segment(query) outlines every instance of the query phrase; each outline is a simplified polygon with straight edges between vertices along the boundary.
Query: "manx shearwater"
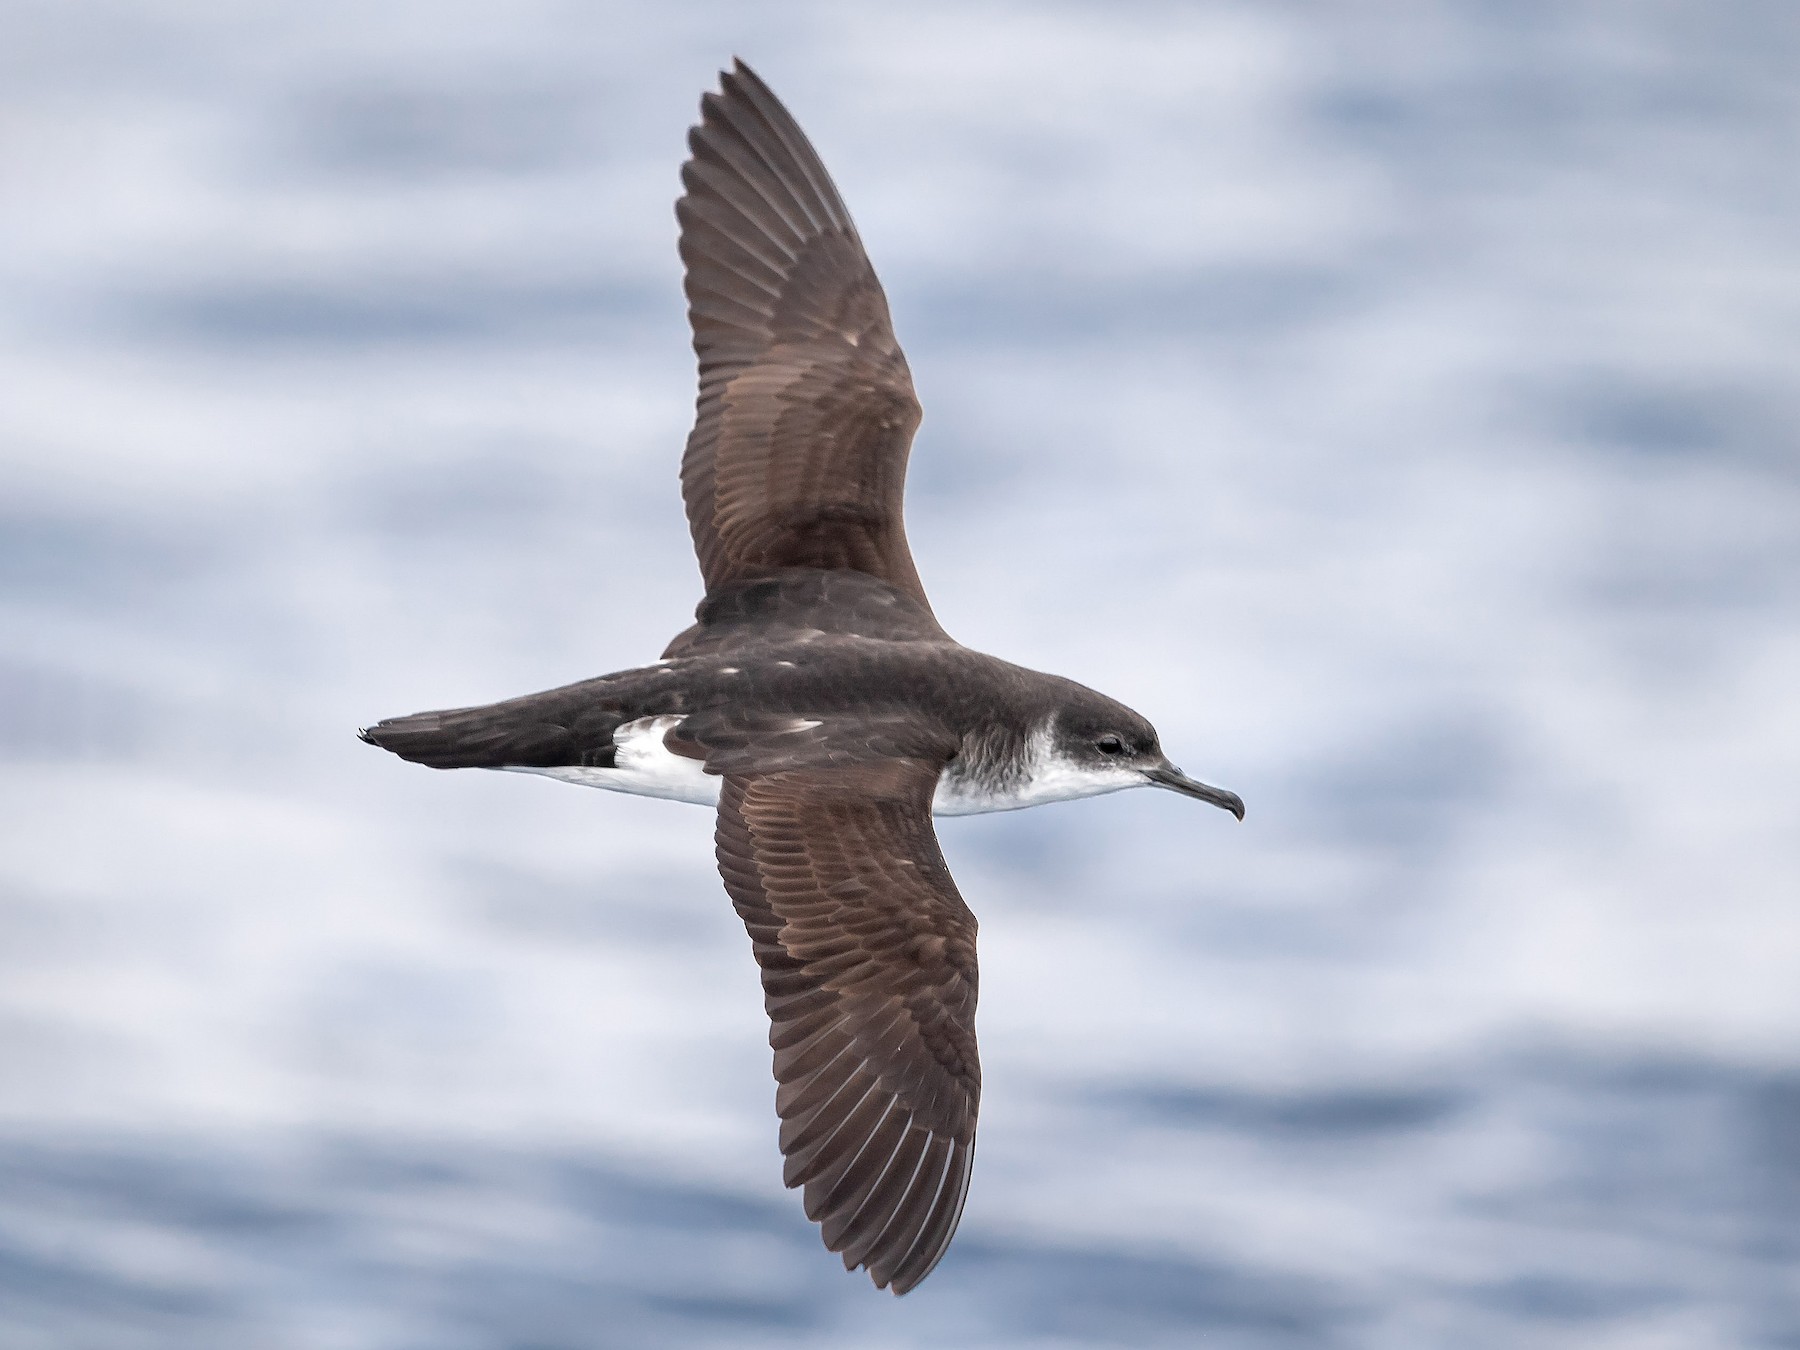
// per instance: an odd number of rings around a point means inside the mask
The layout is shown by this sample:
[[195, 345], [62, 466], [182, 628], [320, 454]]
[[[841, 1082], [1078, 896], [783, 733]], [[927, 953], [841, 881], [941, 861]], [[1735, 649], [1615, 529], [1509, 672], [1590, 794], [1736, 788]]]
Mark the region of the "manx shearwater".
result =
[[705, 591], [695, 619], [654, 664], [495, 704], [391, 718], [361, 732], [363, 739], [424, 766], [529, 771], [584, 785], [717, 806], [717, 865], [759, 960], [771, 1030], [784, 1175], [832, 1251], [899, 1295], [916, 1286], [943, 1257], [968, 1190], [978, 1107], [976, 921], [957, 890], [935, 838], [931, 816], [1005, 810], [1149, 785], [1171, 789], [1243, 816], [1238, 796], [1187, 777], [1171, 764], [1146, 718], [1089, 688], [969, 650], [946, 635], [933, 615], [902, 531], [903, 474], [921, 412], [880, 285], [827, 171], [790, 113], [741, 61], [704, 97], [677, 210], [700, 392], [680, 479]]

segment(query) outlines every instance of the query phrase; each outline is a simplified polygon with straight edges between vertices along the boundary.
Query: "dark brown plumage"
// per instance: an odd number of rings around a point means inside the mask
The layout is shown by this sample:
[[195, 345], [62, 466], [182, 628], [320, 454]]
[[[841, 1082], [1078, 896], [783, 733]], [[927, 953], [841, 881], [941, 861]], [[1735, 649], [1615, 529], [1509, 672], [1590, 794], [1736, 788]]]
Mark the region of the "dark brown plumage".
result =
[[785, 1184], [804, 1187], [804, 1209], [848, 1268], [865, 1265], [876, 1284], [904, 1294], [930, 1272], [947, 1247], [963, 1208], [972, 1160], [980, 1079], [973, 1028], [977, 990], [974, 919], [953, 884], [930, 825], [931, 799], [942, 762], [891, 758], [827, 769], [726, 777], [716, 836], [720, 873], [753, 939], [770, 1018]]
[[688, 136], [692, 157], [681, 171], [686, 192], [677, 205], [686, 292], [701, 380], [695, 423], [680, 471], [691, 531], [708, 590], [768, 568], [851, 569], [882, 578], [930, 609], [905, 540], [901, 500], [909, 448], [921, 415], [905, 360], [892, 331], [886, 299], [830, 177], [795, 121], [756, 75], [740, 62], [721, 78], [722, 92], [703, 97], [703, 120]]
[[493, 704], [385, 719], [363, 739], [428, 766], [518, 769], [627, 792], [717, 804], [716, 853], [724, 883], [753, 940], [770, 1020], [784, 1173], [832, 1251], [899, 1295], [924, 1280], [948, 1248], [967, 1196], [981, 1086], [976, 1046], [976, 923], [943, 863], [931, 815], [1001, 810], [1144, 785], [1164, 786], [1243, 814], [1236, 795], [1189, 780], [1168, 762], [1148, 721], [1103, 694], [963, 648], [937, 625], [916, 573], [901, 523], [907, 453], [920, 413], [881, 289], [838, 194], [798, 125], [741, 61], [704, 100], [677, 210], [701, 389], [680, 477], [706, 596], [659, 663]]
[[[953, 742], [932, 759], [881, 759], [798, 773], [727, 775], [716, 835], [720, 873], [755, 942], [772, 1028], [786, 1184], [804, 1187], [805, 1210], [849, 1269], [865, 1264], [876, 1284], [904, 1294], [936, 1266], [962, 1213], [973, 1153], [977, 1101], [975, 922], [944, 865], [930, 821], [933, 789]], [[704, 99], [677, 208], [700, 390], [681, 475], [690, 528], [709, 593], [777, 567], [866, 572], [904, 592], [936, 629], [903, 532], [902, 499], [909, 447], [921, 413], [880, 285], [835, 186], [798, 124], [741, 60]]]

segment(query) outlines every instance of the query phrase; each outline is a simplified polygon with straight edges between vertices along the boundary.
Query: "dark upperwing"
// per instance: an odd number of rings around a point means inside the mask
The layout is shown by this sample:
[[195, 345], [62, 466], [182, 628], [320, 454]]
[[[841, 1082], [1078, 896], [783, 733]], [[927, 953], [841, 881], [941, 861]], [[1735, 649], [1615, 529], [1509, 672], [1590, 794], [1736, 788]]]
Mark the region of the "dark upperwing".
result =
[[683, 496], [707, 591], [775, 569], [847, 569], [881, 578], [931, 612], [904, 537], [902, 503], [907, 454], [921, 414], [881, 288], [850, 218], [819, 158], [792, 117], [756, 75], [739, 61], [721, 76], [721, 92], [703, 97], [703, 120], [689, 134], [692, 157], [681, 170], [686, 194], [676, 203], [690, 317], [699, 364], [697, 415], [682, 465]]
[[966, 1198], [975, 1139], [980, 1080], [974, 1029], [977, 992], [976, 924], [949, 875], [931, 825], [932, 796], [946, 746], [915, 757], [835, 757], [808, 743], [818, 724], [799, 721], [790, 729], [711, 748], [707, 763], [725, 774], [715, 842], [721, 876], [754, 942], [770, 1017], [785, 1183], [803, 1188], [804, 1210], [848, 1268], [863, 1266], [877, 1285], [904, 1294], [929, 1274], [951, 1242]]

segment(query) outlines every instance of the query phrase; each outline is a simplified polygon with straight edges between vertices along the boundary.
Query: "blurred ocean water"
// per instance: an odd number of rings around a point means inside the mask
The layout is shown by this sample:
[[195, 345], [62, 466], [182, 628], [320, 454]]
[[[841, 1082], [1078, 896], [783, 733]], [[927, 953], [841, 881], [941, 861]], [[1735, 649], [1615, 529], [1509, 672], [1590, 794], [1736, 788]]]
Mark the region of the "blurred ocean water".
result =
[[[1800, 85], [1800, 12], [1782, 3], [917, 5], [55, 4], [0, 0], [0, 1347], [534, 1348], [592, 1346], [1780, 1347], [1800, 1345]], [[927, 411], [911, 475], [909, 534], [941, 618], [962, 641], [1105, 688], [1153, 717], [1178, 763], [1246, 797], [1244, 825], [1152, 793], [941, 823], [944, 848], [983, 927], [983, 1143], [962, 1235], [930, 1282], [898, 1303], [837, 1270], [779, 1181], [764, 1023], [748, 945], [711, 868], [708, 813], [504, 775], [425, 774], [354, 741], [375, 717], [535, 690], [652, 658], [698, 599], [674, 474], [693, 399], [670, 204], [696, 98], [734, 52], [758, 66], [820, 144], [884, 279]]]

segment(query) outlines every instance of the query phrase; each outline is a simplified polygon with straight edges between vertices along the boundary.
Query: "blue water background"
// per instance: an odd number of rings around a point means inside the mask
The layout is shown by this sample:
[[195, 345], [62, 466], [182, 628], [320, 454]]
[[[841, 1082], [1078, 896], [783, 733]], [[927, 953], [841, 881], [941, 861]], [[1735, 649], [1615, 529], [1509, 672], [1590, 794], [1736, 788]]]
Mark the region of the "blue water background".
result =
[[[614, 1346], [1636, 1349], [1800, 1346], [1800, 10], [1784, 3], [710, 4], [3, 3], [0, 39], [0, 1348], [472, 1350]], [[1145, 711], [1186, 770], [1244, 794], [1247, 822], [1148, 792], [941, 825], [946, 854], [982, 923], [984, 1118], [972, 1200], [950, 1257], [900, 1302], [839, 1271], [779, 1182], [764, 1027], [748, 944], [712, 873], [707, 813], [503, 774], [428, 774], [354, 741], [376, 717], [508, 696], [651, 659], [698, 598], [674, 477], [693, 397], [670, 202], [697, 96], [734, 52], [760, 67], [822, 147], [884, 279], [927, 411], [910, 476], [909, 533], [941, 618], [965, 642], [1099, 686]]]

